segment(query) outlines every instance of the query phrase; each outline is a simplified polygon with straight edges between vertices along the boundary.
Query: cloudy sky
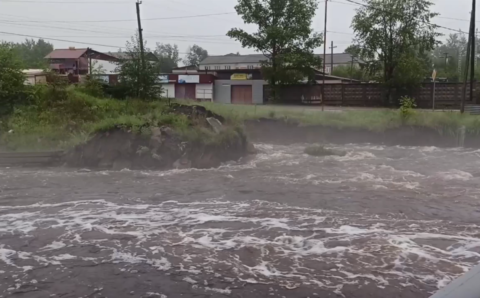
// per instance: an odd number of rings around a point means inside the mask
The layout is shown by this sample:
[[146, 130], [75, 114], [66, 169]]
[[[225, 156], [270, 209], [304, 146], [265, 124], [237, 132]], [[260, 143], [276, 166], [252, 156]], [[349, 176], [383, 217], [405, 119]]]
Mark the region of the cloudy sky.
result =
[[[28, 37], [43, 37], [53, 43], [56, 48], [66, 48], [73, 46], [80, 48], [89, 46], [98, 51], [113, 51], [125, 45], [125, 41], [134, 33], [137, 25], [136, 19], [135, 0], [0, 0], [0, 40], [19, 42]], [[243, 49], [240, 44], [226, 37], [225, 33], [234, 26], [253, 31], [256, 27], [244, 25], [242, 19], [235, 14], [234, 7], [238, 0], [144, 0], [141, 9], [145, 37], [149, 47], [153, 48], [157, 42], [177, 44], [183, 54], [189, 45], [197, 44], [208, 50], [210, 55], [221, 55], [237, 51], [243, 54], [255, 53], [254, 49]], [[334, 52], [342, 52], [350, 43], [352, 39], [351, 20], [358, 6], [345, 0], [329, 0], [327, 41], [329, 45], [332, 40], [337, 47]], [[468, 32], [471, 0], [432, 0], [435, 4], [433, 9], [441, 15], [435, 19], [435, 24]], [[325, 2], [319, 0], [319, 8], [313, 25], [315, 30], [323, 32], [324, 8]], [[447, 34], [452, 32], [442, 28], [440, 32]], [[322, 52], [324, 48], [318, 48], [317, 52]]]

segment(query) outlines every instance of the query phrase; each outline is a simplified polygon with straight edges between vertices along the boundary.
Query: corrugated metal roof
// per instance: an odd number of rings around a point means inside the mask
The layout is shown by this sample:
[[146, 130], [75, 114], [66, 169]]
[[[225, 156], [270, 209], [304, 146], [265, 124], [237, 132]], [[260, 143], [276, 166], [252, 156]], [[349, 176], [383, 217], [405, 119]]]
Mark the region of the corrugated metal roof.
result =
[[[229, 54], [224, 56], [210, 56], [203, 60], [199, 65], [222, 64], [229, 64], [246, 63], [244, 64], [253, 63], [258, 63], [269, 59], [262, 54], [240, 55], [233, 55]], [[339, 53], [337, 54], [333, 54], [333, 60], [334, 64], [346, 64], [351, 63], [352, 57], [350, 54], [344, 53]], [[331, 62], [331, 54], [327, 54], [324, 60], [327, 64]], [[323, 54], [316, 54], [323, 58]]]
[[249, 55], [236, 55], [214, 56], [210, 56], [203, 60], [200, 64], [201, 65], [218, 64], [223, 64], [246, 63], [258, 63], [261, 61], [267, 60], [267, 58], [262, 54], [253, 54]]
[[46, 56], [44, 57], [47, 59], [77, 59], [84, 55], [87, 50], [88, 49], [56, 49]]

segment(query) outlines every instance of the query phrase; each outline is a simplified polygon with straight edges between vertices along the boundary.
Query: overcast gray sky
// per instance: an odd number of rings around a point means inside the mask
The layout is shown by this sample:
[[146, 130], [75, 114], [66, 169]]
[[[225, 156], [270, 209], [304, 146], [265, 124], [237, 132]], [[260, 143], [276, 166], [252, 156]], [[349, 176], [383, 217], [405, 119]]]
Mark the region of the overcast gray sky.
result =
[[[137, 24], [136, 19], [135, 0], [0, 0], [0, 31], [4, 32], [72, 41], [77, 42], [69, 42], [50, 40], [56, 48], [66, 48], [73, 46], [80, 48], [89, 46], [98, 51], [112, 51], [124, 46], [127, 39], [134, 34]], [[243, 54], [255, 53], [254, 49], [243, 49], [240, 44], [224, 35], [231, 27], [238, 27], [253, 31], [256, 27], [244, 25], [242, 19], [235, 14], [234, 7], [238, 0], [144, 0], [141, 9], [145, 37], [150, 48], [154, 48], [156, 42], [177, 44], [183, 54], [189, 45], [197, 44], [208, 50], [210, 55], [222, 55], [237, 51]], [[338, 47], [334, 52], [342, 52], [350, 43], [352, 39], [351, 20], [358, 6], [343, 0], [333, 0], [328, 2], [328, 26], [327, 41], [329, 46], [332, 40]], [[434, 22], [439, 25], [468, 32], [471, 0], [433, 0], [435, 4], [433, 10], [441, 14]], [[323, 32], [324, 9], [325, 1], [319, 1], [319, 8], [313, 24], [315, 31]], [[23, 41], [26, 37], [0, 33], [0, 39], [15, 42]], [[441, 33], [448, 34], [452, 32], [442, 28]], [[323, 52], [323, 48], [318, 48], [317, 53]]]

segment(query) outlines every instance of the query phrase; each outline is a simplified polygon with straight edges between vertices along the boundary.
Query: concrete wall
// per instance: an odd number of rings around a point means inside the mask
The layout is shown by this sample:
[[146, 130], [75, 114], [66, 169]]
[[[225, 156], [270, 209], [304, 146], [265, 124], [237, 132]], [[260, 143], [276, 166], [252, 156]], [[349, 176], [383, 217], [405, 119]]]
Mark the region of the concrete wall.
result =
[[231, 85], [252, 85], [252, 97], [253, 104], [263, 104], [263, 90], [264, 80], [241, 80], [237, 81], [225, 80], [216, 80], [214, 88], [214, 101], [220, 103], [231, 103]]
[[196, 84], [196, 99], [212, 99], [213, 97], [213, 84]]
[[108, 61], [93, 59], [92, 60], [92, 64], [94, 64], [94, 69], [100, 67], [102, 67], [103, 71], [103, 73], [108, 74], [112, 74], [116, 73], [115, 69], [118, 67], [117, 63]]
[[163, 91], [162, 96], [166, 98], [175, 98], [175, 84], [161, 84], [162, 86]]

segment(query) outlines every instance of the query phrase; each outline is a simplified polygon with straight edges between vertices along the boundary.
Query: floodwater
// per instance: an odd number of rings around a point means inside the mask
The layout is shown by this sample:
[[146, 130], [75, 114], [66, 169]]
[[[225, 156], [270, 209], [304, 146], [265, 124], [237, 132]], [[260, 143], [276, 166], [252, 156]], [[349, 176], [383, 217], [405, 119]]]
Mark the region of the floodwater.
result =
[[480, 187], [480, 151], [461, 149], [441, 149], [433, 147], [388, 147], [365, 145], [349, 145], [338, 149], [348, 152], [344, 157], [311, 157], [303, 154], [304, 145], [284, 146], [257, 144], [262, 153], [236, 164], [229, 164], [213, 170], [175, 170], [163, 172], [129, 171], [114, 172], [61, 169], [0, 169], [0, 297], [267, 297], [427, 297], [478, 263], [480, 259]]

